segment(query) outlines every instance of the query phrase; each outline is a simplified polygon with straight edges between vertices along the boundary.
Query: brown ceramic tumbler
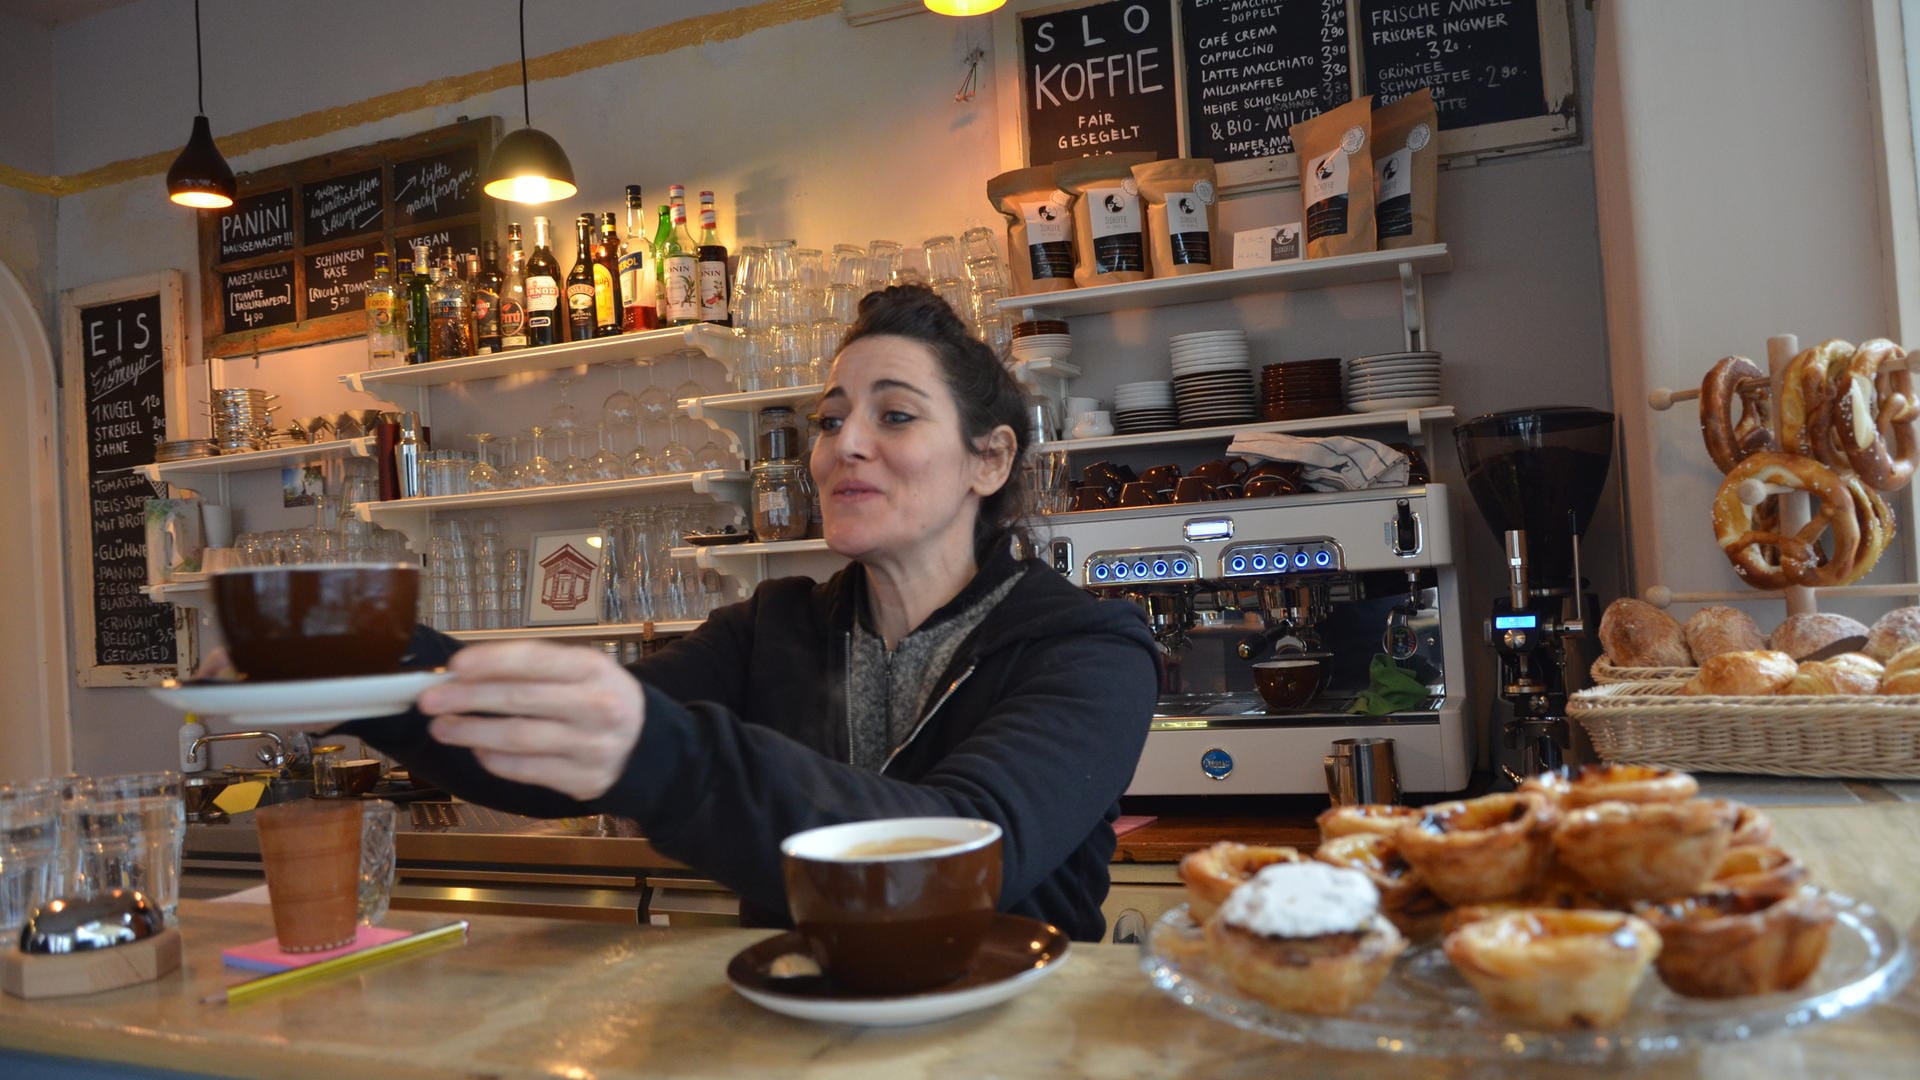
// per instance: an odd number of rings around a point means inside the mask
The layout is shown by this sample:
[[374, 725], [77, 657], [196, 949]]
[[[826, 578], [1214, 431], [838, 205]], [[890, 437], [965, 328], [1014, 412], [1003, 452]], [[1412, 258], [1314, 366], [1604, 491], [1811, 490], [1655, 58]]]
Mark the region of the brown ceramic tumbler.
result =
[[964, 818], [902, 818], [827, 826], [792, 835], [782, 842], [784, 876], [791, 915], [817, 961], [836, 985], [856, 993], [899, 994], [931, 989], [952, 981], [966, 970], [995, 917], [1002, 876], [1001, 829], [992, 823]]
[[349, 944], [356, 936], [362, 807], [358, 801], [301, 800], [259, 808], [255, 815], [277, 941], [284, 952], [321, 952]]

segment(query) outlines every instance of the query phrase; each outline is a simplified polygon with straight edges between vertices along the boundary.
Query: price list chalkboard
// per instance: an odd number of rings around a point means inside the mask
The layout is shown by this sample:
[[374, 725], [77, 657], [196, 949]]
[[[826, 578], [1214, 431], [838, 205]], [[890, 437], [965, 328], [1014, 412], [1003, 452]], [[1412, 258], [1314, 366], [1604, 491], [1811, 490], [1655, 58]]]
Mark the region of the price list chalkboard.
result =
[[147, 574], [144, 519], [144, 501], [162, 492], [133, 468], [155, 461], [155, 447], [165, 439], [165, 375], [163, 366], [161, 297], [156, 295], [79, 309], [79, 333], [85, 384], [84, 430], [90, 539], [88, 549], [92, 581], [93, 663], [98, 666], [173, 666], [177, 659], [173, 608], [147, 600], [140, 591]]
[[1032, 165], [1116, 152], [1151, 151], [1162, 157], [1179, 156], [1179, 147], [1172, 0], [1113, 0], [1071, 10], [1021, 18], [1023, 99]]
[[294, 264], [288, 260], [222, 275], [220, 294], [224, 302], [223, 332], [230, 333], [289, 324], [296, 321]]
[[372, 281], [374, 256], [383, 247], [379, 241], [304, 256], [304, 292], [305, 308], [310, 317], [364, 310], [367, 290]]
[[375, 168], [344, 176], [336, 177], [302, 187], [304, 218], [303, 243], [311, 246], [380, 229], [383, 223], [385, 202], [381, 169]]
[[1367, 91], [1382, 105], [1424, 86], [1432, 86], [1442, 131], [1537, 117], [1549, 111], [1545, 93], [1537, 0], [1359, 0], [1360, 32], [1364, 52]]
[[238, 199], [232, 207], [218, 213], [219, 251], [222, 262], [280, 253], [294, 247], [293, 194], [290, 188]]
[[420, 159], [397, 163], [393, 168], [395, 224], [397, 228], [477, 212], [481, 194], [478, 149], [472, 146], [465, 146]]
[[1219, 163], [1257, 159], [1293, 152], [1288, 129], [1294, 124], [1351, 100], [1351, 67], [1346, 0], [1186, 0], [1182, 13], [1190, 156], [1210, 158]]

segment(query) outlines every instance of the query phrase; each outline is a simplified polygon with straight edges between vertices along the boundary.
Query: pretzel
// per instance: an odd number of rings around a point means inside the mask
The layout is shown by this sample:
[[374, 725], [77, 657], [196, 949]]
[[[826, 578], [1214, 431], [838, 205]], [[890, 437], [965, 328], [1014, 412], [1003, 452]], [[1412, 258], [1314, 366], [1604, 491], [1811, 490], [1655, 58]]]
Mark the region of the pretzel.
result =
[[1916, 420], [1920, 420], [1911, 374], [1906, 369], [1886, 370], [1884, 364], [1905, 360], [1905, 350], [1882, 338], [1861, 344], [1844, 369], [1835, 372], [1836, 399], [1831, 421], [1834, 441], [1843, 451], [1850, 466], [1870, 488], [1885, 492], [1898, 491], [1912, 479], [1920, 453], [1916, 446]]
[[1855, 501], [1862, 543], [1852, 566], [1842, 583], [1851, 585], [1868, 575], [1896, 533], [1895, 519], [1885, 501], [1858, 476], [1846, 473], [1844, 479]]
[[[1727, 474], [1713, 503], [1713, 521], [1718, 542], [1741, 578], [1753, 587], [1775, 589], [1795, 585], [1830, 586], [1852, 578], [1862, 548], [1861, 509], [1841, 476], [1818, 462], [1790, 453], [1761, 452], [1748, 456]], [[1755, 528], [1754, 509], [1740, 500], [1739, 487], [1748, 479], [1806, 492], [1818, 503], [1807, 524], [1793, 534]], [[1820, 538], [1830, 527], [1834, 537], [1831, 557], [1820, 545]], [[1878, 514], [1870, 505], [1867, 512]]]
[[1842, 371], [1855, 350], [1850, 343], [1836, 339], [1803, 351], [1794, 357], [1784, 373], [1778, 412], [1780, 450], [1813, 458], [1834, 469], [1850, 468], [1845, 455], [1834, 436], [1830, 419], [1835, 397], [1834, 375]]
[[[1714, 464], [1724, 473], [1750, 454], [1768, 449], [1773, 437], [1765, 371], [1746, 357], [1728, 356], [1717, 362], [1702, 382], [1699, 401], [1700, 424], [1707, 451]], [[1733, 420], [1733, 398], [1737, 394], [1742, 404], [1738, 422]]]

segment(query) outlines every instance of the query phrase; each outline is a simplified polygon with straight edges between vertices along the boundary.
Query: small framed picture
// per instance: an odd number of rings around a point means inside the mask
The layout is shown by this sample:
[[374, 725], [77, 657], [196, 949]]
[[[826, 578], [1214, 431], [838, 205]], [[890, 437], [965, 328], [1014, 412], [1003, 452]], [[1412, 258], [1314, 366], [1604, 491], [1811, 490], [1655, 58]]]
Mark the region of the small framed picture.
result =
[[282, 480], [283, 508], [290, 508], [314, 505], [317, 496], [325, 495], [325, 482], [321, 465], [305, 465], [281, 469]]
[[525, 609], [525, 624], [546, 626], [592, 624], [600, 621], [602, 576], [600, 561], [602, 535], [593, 529], [572, 531], [539, 533], [532, 537], [531, 560]]

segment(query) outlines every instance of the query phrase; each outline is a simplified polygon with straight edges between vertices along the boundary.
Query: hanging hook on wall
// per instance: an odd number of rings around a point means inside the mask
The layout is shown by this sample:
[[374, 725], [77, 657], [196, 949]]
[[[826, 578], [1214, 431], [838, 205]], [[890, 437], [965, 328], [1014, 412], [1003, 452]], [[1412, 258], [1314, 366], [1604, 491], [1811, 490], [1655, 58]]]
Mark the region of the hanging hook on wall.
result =
[[971, 102], [977, 94], [979, 87], [979, 71], [985, 55], [984, 49], [976, 46], [965, 55], [964, 61], [967, 65], [967, 70], [962, 83], [954, 98], [957, 103]]

